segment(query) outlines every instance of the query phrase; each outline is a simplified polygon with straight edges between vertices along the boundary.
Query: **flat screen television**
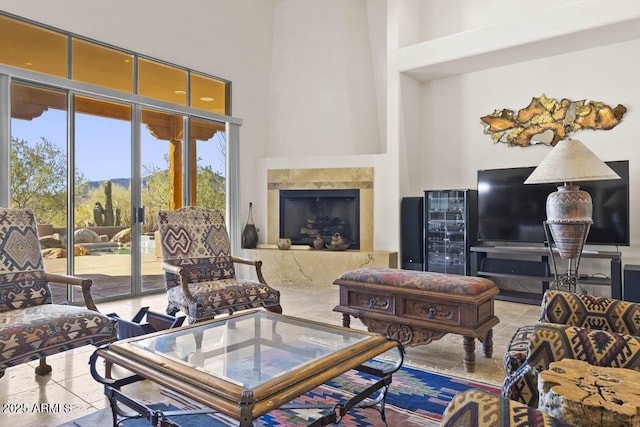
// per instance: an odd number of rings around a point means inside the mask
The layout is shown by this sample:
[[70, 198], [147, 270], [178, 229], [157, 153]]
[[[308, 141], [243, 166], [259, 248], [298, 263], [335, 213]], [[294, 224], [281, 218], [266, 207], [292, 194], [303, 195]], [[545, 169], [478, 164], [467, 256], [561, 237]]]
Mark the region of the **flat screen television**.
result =
[[[534, 243], [546, 243], [543, 222], [546, 218], [546, 199], [549, 193], [557, 190], [557, 184], [523, 184], [526, 179], [536, 167], [520, 167], [516, 168], [478, 170], [478, 241], [487, 241]], [[591, 195], [593, 203], [593, 222], [586, 243], [593, 245], [617, 245], [628, 246], [630, 239], [629, 214], [629, 161], [612, 161], [606, 162], [622, 179], [614, 180], [575, 182]]]

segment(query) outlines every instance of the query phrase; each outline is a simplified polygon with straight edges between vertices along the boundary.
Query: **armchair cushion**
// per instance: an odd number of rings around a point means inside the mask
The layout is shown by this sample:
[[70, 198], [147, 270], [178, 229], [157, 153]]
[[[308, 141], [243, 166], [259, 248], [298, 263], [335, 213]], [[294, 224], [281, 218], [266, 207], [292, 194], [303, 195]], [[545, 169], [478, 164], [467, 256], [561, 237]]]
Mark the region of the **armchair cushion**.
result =
[[505, 377], [502, 389], [502, 393], [504, 397], [521, 402], [529, 406], [537, 407], [538, 401], [537, 376], [540, 371], [547, 369], [552, 361], [568, 358], [586, 361], [593, 365], [635, 369], [640, 371], [640, 337], [578, 327], [547, 323], [541, 323], [536, 325], [530, 340], [525, 363], [518, 368], [513, 375]]
[[169, 264], [184, 267], [189, 283], [232, 278], [236, 276], [234, 266], [230, 259], [230, 243], [226, 229], [224, 217], [220, 211], [190, 207], [186, 207], [175, 211], [160, 211], [158, 225], [161, 238], [161, 245], [163, 261]]
[[45, 277], [44, 271], [38, 270], [36, 271], [20, 271], [12, 273], [0, 274], [0, 312], [52, 303], [52, 296], [49, 284]]
[[238, 279], [226, 279], [215, 281], [193, 283], [188, 285], [194, 300], [186, 297], [181, 287], [173, 287], [167, 290], [167, 295], [170, 302], [178, 307], [188, 316], [195, 319], [211, 318], [219, 314], [254, 308], [258, 308], [279, 303], [280, 293], [267, 285], [253, 281]]
[[627, 334], [636, 336], [640, 336], [640, 304], [608, 298], [585, 295], [555, 290], [548, 290], [543, 297], [541, 322], [563, 324]]
[[44, 265], [40, 250], [40, 246], [35, 219], [32, 212], [28, 210], [0, 209], [0, 312], [43, 304], [51, 302], [51, 291], [47, 282], [44, 278]]
[[525, 361], [530, 340], [535, 328], [535, 325], [526, 325], [517, 329], [510, 341], [508, 345], [507, 350], [505, 353], [503, 362], [506, 376], [511, 376]]
[[[214, 281], [234, 278], [235, 274], [234, 266], [230, 256], [225, 255], [208, 258], [178, 259], [167, 259], [164, 263], [182, 268], [189, 283], [196, 283], [200, 282], [204, 283]], [[169, 272], [165, 272], [165, 278], [167, 287], [169, 288], [180, 285], [180, 276]]]
[[96, 346], [113, 341], [116, 333], [114, 322], [106, 316], [98, 312], [84, 308], [67, 305], [45, 304], [38, 306], [30, 306], [23, 309], [7, 311], [0, 313], [0, 365], [2, 372], [6, 368], [31, 361], [74, 348], [90, 344]]

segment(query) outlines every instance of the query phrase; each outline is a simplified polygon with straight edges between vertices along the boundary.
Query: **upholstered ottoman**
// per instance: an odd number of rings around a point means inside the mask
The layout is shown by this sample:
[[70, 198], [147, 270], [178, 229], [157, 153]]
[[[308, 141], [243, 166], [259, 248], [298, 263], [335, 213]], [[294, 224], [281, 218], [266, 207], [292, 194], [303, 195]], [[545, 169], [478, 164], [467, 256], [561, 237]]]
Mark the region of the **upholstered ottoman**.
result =
[[343, 314], [343, 326], [350, 327], [350, 316], [359, 318], [370, 331], [381, 333], [399, 341], [406, 346], [424, 345], [441, 338], [448, 333], [463, 335], [464, 360], [465, 371], [472, 373], [475, 369], [475, 338], [483, 342], [484, 356], [490, 358], [493, 350], [492, 329], [500, 321], [494, 314], [494, 296], [500, 292], [493, 282], [487, 279], [469, 276], [386, 268], [363, 268], [345, 272], [335, 280], [333, 284], [340, 286], [339, 305], [333, 309]]
[[562, 427], [571, 425], [560, 421], [529, 406], [477, 389], [471, 389], [455, 396], [444, 411], [441, 427], [479, 427], [483, 426], [500, 427], [521, 427], [525, 426], [546, 427]]

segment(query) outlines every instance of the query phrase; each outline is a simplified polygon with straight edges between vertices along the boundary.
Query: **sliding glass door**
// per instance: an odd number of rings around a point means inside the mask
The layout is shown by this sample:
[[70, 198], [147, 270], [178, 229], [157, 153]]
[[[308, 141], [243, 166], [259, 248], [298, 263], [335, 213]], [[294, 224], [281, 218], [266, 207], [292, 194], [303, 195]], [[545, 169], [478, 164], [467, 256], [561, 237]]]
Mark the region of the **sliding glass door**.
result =
[[203, 207], [225, 211], [226, 207], [226, 140], [225, 127], [224, 123], [199, 119], [190, 119], [191, 156], [190, 163], [196, 169], [191, 171], [191, 204]]
[[[67, 274], [67, 255], [69, 247], [66, 237], [68, 187], [69, 183], [67, 139], [67, 123], [68, 119], [67, 92], [23, 84], [13, 83], [10, 87], [11, 108], [9, 156], [9, 208], [31, 208], [35, 213], [41, 238], [41, 245], [47, 271], [53, 273]], [[65, 300], [68, 296], [65, 289], [61, 287], [54, 287], [54, 300]]]
[[[29, 208], [35, 211], [47, 271], [92, 278], [92, 294], [96, 300], [109, 299], [145, 292], [164, 289], [164, 278], [160, 267], [161, 257], [155, 238], [157, 210], [162, 209], [176, 209], [182, 205], [182, 169], [183, 148], [181, 144], [185, 117], [181, 115], [147, 109], [141, 110], [137, 134], [133, 130], [134, 105], [81, 95], [24, 83], [11, 83], [10, 206], [14, 208]], [[64, 290], [56, 288], [55, 300], [80, 299], [81, 294], [67, 295]]]
[[133, 290], [132, 275], [132, 240], [134, 236], [132, 225], [132, 142], [131, 105], [84, 96], [74, 95], [73, 100], [73, 149], [76, 174], [74, 181], [74, 224], [73, 231], [74, 255], [73, 274], [93, 279], [92, 294], [96, 299], [132, 294]]
[[185, 205], [197, 205], [226, 210], [233, 248], [239, 249], [238, 237], [240, 233], [238, 194], [238, 131], [241, 121], [231, 116], [231, 82], [174, 64], [0, 12], [0, 105], [0, 206], [29, 207], [36, 211], [47, 271], [88, 276], [94, 280], [93, 291], [97, 299], [121, 297], [164, 288], [158, 243], [155, 239], [157, 210], [177, 209]]
[[158, 241], [157, 224], [158, 211], [163, 210], [176, 209], [182, 206], [182, 193], [183, 181], [182, 170], [184, 123], [185, 119], [183, 115], [145, 108], [141, 110], [140, 132], [142, 177], [140, 186], [143, 217], [140, 251], [142, 285], [142, 290], [146, 291], [164, 288], [164, 276], [160, 266], [161, 260], [161, 249]]
[[[0, 83], [11, 101], [5, 111], [8, 119], [0, 124], [0, 130], [9, 128], [5, 138], [0, 133], [0, 164], [8, 164], [8, 179], [0, 181], [0, 205], [33, 209], [36, 213], [46, 271], [81, 276], [93, 279], [92, 295], [99, 301], [164, 290], [164, 277], [161, 267], [160, 245], [156, 240], [158, 210], [192, 205], [223, 210], [227, 214], [232, 240], [239, 229], [237, 200], [234, 182], [237, 178], [237, 124], [194, 115], [188, 108], [169, 109], [167, 105], [156, 108], [138, 104], [131, 99], [89, 94], [83, 90], [11, 78], [0, 74]], [[54, 297], [56, 301], [82, 299], [79, 292], [71, 293], [58, 289]], [[234, 161], [228, 160], [228, 148]]]

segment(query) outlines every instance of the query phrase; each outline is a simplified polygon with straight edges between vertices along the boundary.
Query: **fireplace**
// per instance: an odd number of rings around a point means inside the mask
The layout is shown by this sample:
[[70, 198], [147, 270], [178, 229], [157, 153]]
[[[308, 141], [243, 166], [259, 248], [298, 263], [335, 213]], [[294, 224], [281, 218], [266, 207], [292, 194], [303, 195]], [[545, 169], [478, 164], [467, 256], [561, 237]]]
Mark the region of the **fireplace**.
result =
[[[317, 168], [295, 169], [267, 169], [267, 244], [275, 244], [284, 232], [280, 218], [281, 212], [281, 192], [285, 191], [304, 190], [312, 191], [343, 190], [357, 191], [359, 204], [354, 200], [355, 207], [359, 220], [353, 230], [357, 229], [357, 238], [352, 238], [356, 242], [351, 248], [358, 247], [359, 251], [373, 251], [373, 185], [374, 169], [367, 167], [345, 168]], [[295, 236], [299, 235], [301, 227], [306, 227], [306, 217], [305, 223], [296, 225]]]
[[328, 243], [337, 232], [350, 243], [349, 249], [360, 249], [360, 189], [305, 189], [303, 190], [279, 190], [279, 215], [280, 221], [279, 234], [280, 238], [290, 238], [293, 244], [313, 246], [313, 242], [318, 234]]

